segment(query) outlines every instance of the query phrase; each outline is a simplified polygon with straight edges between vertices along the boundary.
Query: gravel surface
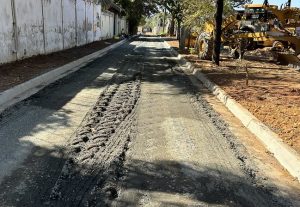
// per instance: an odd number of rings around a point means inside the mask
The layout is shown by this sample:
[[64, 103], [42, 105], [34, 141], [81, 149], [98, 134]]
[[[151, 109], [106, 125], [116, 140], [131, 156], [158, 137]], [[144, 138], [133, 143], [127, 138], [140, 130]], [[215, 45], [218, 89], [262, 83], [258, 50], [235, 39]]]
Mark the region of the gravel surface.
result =
[[[44, 96], [55, 97], [66, 87], [70, 94], [74, 87], [74, 81], [84, 80], [78, 90], [88, 86], [96, 91], [95, 100], [80, 123], [74, 128], [73, 135], [65, 139], [63, 147], [59, 148], [53, 145], [53, 151], [46, 150], [41, 146], [37, 149], [33, 148], [31, 152], [23, 155], [28, 157], [0, 184], [0, 206], [290, 206], [289, 195], [277, 194], [276, 183], [271, 187], [265, 182], [266, 178], [260, 176], [260, 169], [254, 165], [246, 149], [230, 131], [228, 126], [196, 90], [187, 76], [174, 70], [178, 65], [160, 38], [142, 37], [93, 63], [77, 73], [44, 90], [26, 103], [47, 107], [51, 105], [53, 110], [60, 108], [58, 103], [49, 105], [49, 100]], [[2, 118], [1, 123], [17, 122], [16, 113], [26, 106], [21, 105]], [[107, 81], [98, 82], [96, 73], [105, 68], [109, 70], [116, 69]], [[79, 109], [83, 98], [81, 103], [77, 103], [74, 110]], [[98, 83], [90, 85], [94, 80]], [[62, 155], [53, 153], [60, 151]], [[105, 88], [99, 90], [100, 86]]]

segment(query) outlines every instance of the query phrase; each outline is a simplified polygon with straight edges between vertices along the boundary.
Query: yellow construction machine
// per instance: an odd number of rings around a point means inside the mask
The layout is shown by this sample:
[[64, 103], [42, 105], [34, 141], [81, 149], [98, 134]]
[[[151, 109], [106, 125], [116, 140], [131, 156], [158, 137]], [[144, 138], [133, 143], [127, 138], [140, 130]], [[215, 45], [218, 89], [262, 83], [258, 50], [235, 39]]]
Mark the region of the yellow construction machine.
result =
[[[284, 64], [289, 64], [300, 65], [300, 61], [297, 57], [300, 53], [300, 8], [292, 8], [289, 0], [288, 3], [278, 8], [278, 6], [268, 4], [267, 0], [265, 0], [264, 4], [249, 4], [244, 6], [244, 11], [238, 11], [232, 15], [223, 20], [222, 29], [222, 46], [229, 46], [232, 54], [235, 58], [242, 57], [243, 53], [248, 50], [254, 50], [258, 48], [268, 47], [272, 47], [272, 51], [277, 54], [278, 61]], [[214, 26], [213, 22], [207, 22], [204, 26], [204, 31], [200, 33], [196, 41], [196, 50], [200, 59], [211, 59], [213, 46], [213, 36]]]

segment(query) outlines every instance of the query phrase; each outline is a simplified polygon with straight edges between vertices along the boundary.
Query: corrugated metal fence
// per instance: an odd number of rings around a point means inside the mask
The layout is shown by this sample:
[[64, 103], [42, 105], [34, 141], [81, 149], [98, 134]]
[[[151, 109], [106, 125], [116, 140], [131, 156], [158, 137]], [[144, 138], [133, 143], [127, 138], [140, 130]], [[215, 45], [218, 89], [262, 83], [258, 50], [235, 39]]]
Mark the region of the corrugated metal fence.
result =
[[[118, 16], [108, 12], [101, 12], [101, 5], [93, 3], [91, 0], [1, 0], [0, 13], [0, 64], [19, 60], [28, 57], [41, 54], [46, 54], [82, 45], [102, 39], [113, 37], [114, 33], [118, 34], [123, 30], [127, 31], [127, 24], [124, 18], [115, 18]], [[114, 30], [114, 21], [122, 22], [122, 28], [118, 28]]]

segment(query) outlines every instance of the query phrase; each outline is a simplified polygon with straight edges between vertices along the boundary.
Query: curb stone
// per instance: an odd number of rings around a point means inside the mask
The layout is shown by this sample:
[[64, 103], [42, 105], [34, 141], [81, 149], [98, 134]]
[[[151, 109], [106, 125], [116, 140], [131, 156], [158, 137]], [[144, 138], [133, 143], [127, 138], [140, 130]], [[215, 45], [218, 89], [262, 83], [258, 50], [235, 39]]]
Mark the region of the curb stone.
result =
[[190, 72], [208, 88], [234, 115], [236, 117], [242, 122], [244, 126], [256, 136], [273, 155], [286, 170], [300, 182], [300, 155], [292, 148], [283, 142], [283, 140], [274, 132], [252, 114], [240, 104], [236, 101], [217, 85], [211, 81], [202, 73], [193, 66], [193, 64], [184, 59], [182, 55], [178, 54], [166, 41], [165, 43], [167, 47], [171, 49], [173, 54], [178, 57], [179, 62], [183, 65], [186, 71]]
[[117, 43], [111, 45], [103, 49], [83, 57], [79, 59], [57, 68], [25, 82], [7, 90], [0, 92], [0, 113], [11, 106], [31, 96], [39, 91], [48, 85], [76, 71], [85, 66], [96, 59], [101, 57], [105, 55], [110, 51], [129, 41], [125, 39]]

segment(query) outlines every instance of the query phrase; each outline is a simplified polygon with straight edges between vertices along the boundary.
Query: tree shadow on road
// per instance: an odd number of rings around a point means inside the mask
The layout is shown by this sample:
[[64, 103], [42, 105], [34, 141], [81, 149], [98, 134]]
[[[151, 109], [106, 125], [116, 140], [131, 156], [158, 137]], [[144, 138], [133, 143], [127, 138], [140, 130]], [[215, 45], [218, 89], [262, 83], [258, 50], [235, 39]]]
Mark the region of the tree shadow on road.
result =
[[[158, 203], [162, 206], [201, 206], [214, 205], [237, 206], [290, 206], [284, 197], [269, 193], [263, 188], [258, 186], [246, 177], [242, 177], [232, 172], [197, 165], [196, 163], [191, 163], [163, 160], [154, 162], [149, 162], [141, 160], [128, 160], [124, 170], [124, 181], [120, 184], [122, 189], [120, 197], [114, 202], [114, 206], [137, 206]], [[127, 198], [124, 192], [129, 190], [131, 193]], [[152, 201], [152, 203], [147, 203], [147, 200]]]
[[24, 160], [23, 164], [13, 171], [13, 173], [5, 178], [0, 187], [0, 206], [8, 206], [37, 207], [44, 206], [44, 202], [48, 199], [52, 189], [57, 179], [61, 172], [63, 166], [66, 161], [65, 148], [60, 146], [54, 146], [53, 149], [49, 149], [42, 147], [34, 146], [31, 150], [31, 154]]

